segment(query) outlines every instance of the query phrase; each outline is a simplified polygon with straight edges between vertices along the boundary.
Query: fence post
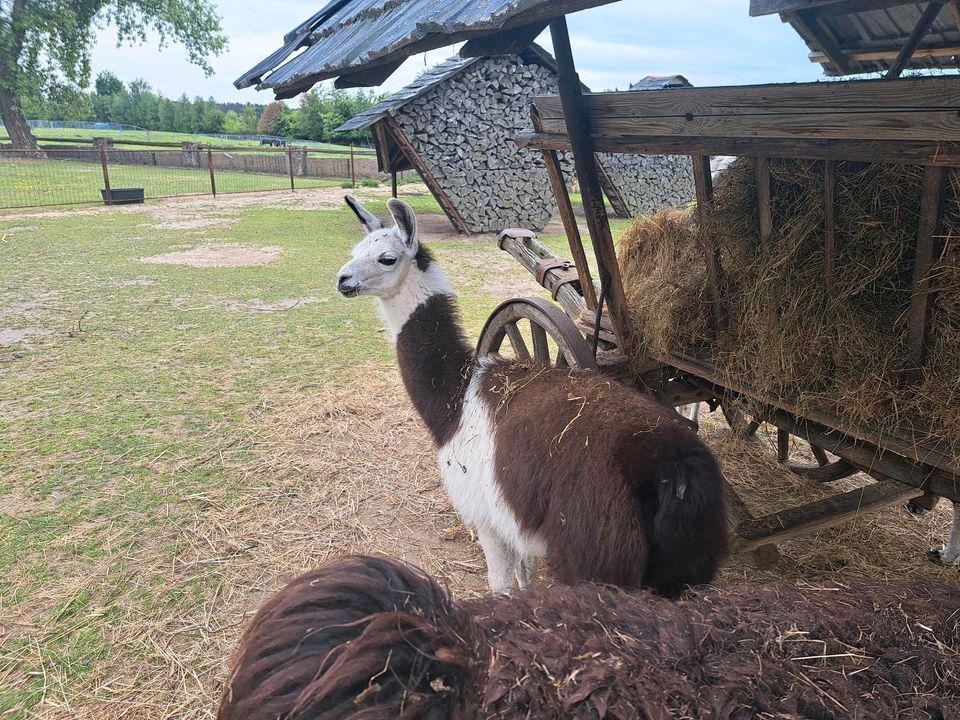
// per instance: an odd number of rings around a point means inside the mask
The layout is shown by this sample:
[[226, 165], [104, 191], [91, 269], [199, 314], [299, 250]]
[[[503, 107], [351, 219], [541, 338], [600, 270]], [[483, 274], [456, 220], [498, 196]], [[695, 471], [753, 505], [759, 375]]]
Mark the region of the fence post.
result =
[[208, 147], [207, 154], [207, 163], [210, 177], [211, 191], [214, 198], [216, 197], [216, 187], [214, 170], [213, 163], [212, 149]]
[[101, 162], [105, 194], [105, 203], [112, 206], [112, 192], [109, 179], [108, 160], [106, 149], [108, 141], [104, 138], [97, 138], [95, 142], [98, 148]]
[[397, 171], [393, 170], [391, 173], [391, 187], [392, 197], [396, 199], [398, 196], [398, 184]]
[[294, 172], [293, 157], [293, 147], [289, 145], [287, 146], [288, 162], [290, 182], [290, 186], [291, 192], [295, 190]]
[[350, 157], [351, 177], [351, 181], [352, 187], [356, 187], [356, 174], [355, 170], [354, 147], [354, 143], [350, 143]]

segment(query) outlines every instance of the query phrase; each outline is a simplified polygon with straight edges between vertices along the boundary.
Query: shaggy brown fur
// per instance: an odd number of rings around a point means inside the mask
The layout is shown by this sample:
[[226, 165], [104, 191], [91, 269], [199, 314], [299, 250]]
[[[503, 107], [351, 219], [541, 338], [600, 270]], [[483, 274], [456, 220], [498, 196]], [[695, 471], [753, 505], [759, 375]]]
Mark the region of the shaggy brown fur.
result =
[[862, 719], [957, 720], [960, 706], [960, 598], [957, 587], [896, 588], [867, 585], [700, 591], [675, 604], [647, 593], [632, 594], [602, 586], [534, 588], [511, 595], [454, 605], [435, 582], [397, 562], [382, 558], [348, 557], [294, 581], [263, 607], [242, 640], [219, 720], [318, 720], [322, 718], [610, 718], [743, 720], [767, 718], [823, 720]]
[[685, 587], [711, 582], [729, 547], [723, 477], [714, 455], [677, 414], [619, 382], [598, 374], [504, 364], [493, 367], [484, 378], [484, 388], [498, 436], [495, 472], [506, 499], [526, 532], [539, 534], [547, 541], [549, 566], [559, 583], [598, 582], [632, 588], [645, 585], [668, 597], [676, 597]]

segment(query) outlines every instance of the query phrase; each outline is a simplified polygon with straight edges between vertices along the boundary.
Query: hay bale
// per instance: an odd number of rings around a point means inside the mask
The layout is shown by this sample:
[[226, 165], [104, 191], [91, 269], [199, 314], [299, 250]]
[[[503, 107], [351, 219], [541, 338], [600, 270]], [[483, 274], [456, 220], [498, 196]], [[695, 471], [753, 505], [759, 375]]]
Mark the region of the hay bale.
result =
[[[630, 310], [644, 343], [637, 355], [671, 350], [697, 354], [708, 352], [726, 376], [745, 383], [761, 393], [785, 399], [804, 412], [815, 408], [859, 425], [937, 442], [955, 453], [960, 445], [960, 263], [953, 238], [960, 234], [960, 179], [952, 175], [945, 219], [948, 249], [935, 268], [934, 285], [939, 294], [923, 381], [912, 387], [901, 384], [902, 372], [908, 365], [906, 317], [910, 301], [919, 213], [922, 167], [837, 162], [836, 217], [837, 254], [833, 288], [827, 292], [824, 251], [825, 237], [823, 162], [783, 160], [770, 162], [774, 234], [761, 244], [753, 163], [741, 158], [730, 167], [716, 191], [713, 206], [698, 214], [663, 213], [636, 221], [621, 240], [622, 267]], [[712, 329], [706, 293], [706, 266], [697, 236], [701, 227], [719, 247], [724, 274], [723, 298], [729, 326], [719, 338]]]

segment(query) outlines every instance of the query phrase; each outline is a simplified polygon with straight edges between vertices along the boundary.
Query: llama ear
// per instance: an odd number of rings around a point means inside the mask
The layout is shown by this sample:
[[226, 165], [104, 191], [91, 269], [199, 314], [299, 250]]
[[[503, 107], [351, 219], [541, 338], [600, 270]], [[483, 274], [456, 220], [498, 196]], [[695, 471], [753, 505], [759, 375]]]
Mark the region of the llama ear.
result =
[[346, 194], [345, 199], [346, 204], [352, 209], [369, 233], [384, 228], [383, 223], [374, 215], [365, 208], [352, 196]]
[[388, 208], [396, 223], [397, 227], [404, 241], [409, 247], [413, 247], [417, 233], [417, 223], [413, 209], [405, 202], [391, 197], [387, 204]]

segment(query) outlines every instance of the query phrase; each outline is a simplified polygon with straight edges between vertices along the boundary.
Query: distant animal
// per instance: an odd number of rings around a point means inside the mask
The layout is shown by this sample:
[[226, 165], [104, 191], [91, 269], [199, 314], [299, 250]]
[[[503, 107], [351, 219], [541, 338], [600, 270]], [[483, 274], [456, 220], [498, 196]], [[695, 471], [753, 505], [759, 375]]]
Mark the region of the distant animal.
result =
[[513, 595], [456, 603], [435, 581], [398, 561], [374, 557], [346, 557], [297, 578], [264, 604], [242, 636], [219, 710], [218, 720], [455, 719], [670, 719], [745, 720], [771, 718], [819, 720], [868, 719], [956, 720], [960, 699], [960, 594], [954, 585], [900, 587], [826, 583], [703, 591], [673, 603], [645, 592], [633, 595], [607, 586], [534, 587]]
[[369, 233], [353, 249], [351, 259], [338, 271], [337, 288], [346, 297], [377, 296], [385, 323], [395, 342], [398, 363], [407, 392], [435, 441], [441, 474], [448, 494], [464, 522], [475, 527], [486, 559], [490, 589], [499, 593], [532, 583], [539, 559], [546, 557], [555, 580], [565, 583], [592, 581], [628, 587], [646, 586], [673, 598], [686, 587], [711, 581], [728, 548], [728, 519], [724, 480], [715, 456], [679, 416], [636, 390], [599, 373], [546, 368], [527, 363], [475, 357], [463, 334], [452, 286], [429, 250], [418, 240], [416, 215], [408, 204], [392, 198], [387, 205], [396, 225], [389, 228], [349, 195], [346, 201]]

